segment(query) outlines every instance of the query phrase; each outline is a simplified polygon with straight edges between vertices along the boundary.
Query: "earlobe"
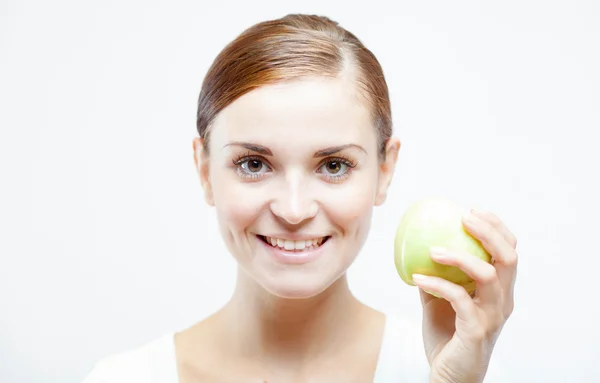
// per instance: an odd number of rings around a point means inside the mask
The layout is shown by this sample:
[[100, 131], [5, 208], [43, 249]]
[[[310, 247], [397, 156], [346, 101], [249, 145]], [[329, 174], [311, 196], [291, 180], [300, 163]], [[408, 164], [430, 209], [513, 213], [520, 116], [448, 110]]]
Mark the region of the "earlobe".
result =
[[392, 137], [386, 143], [386, 158], [384, 162], [380, 164], [377, 193], [374, 203], [375, 206], [379, 206], [383, 204], [387, 197], [387, 192], [393, 178], [394, 173], [401, 144], [398, 138]]
[[199, 176], [200, 182], [204, 192], [204, 197], [207, 204], [214, 206], [214, 201], [211, 182], [210, 183], [209, 168], [209, 159], [207, 154], [204, 148], [204, 142], [200, 137], [196, 137], [193, 141], [194, 162]]

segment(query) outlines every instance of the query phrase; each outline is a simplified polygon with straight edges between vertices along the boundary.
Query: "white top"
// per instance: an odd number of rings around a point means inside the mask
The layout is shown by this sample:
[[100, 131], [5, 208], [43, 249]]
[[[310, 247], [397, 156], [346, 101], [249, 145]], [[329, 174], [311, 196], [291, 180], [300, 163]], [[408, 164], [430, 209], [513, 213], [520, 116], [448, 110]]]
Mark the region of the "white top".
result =
[[[84, 379], [83, 383], [178, 383], [178, 375], [175, 352], [174, 333], [168, 333], [136, 349], [130, 350], [112, 355], [99, 361], [88, 376]], [[374, 383], [392, 383], [399, 382], [424, 383], [429, 382], [429, 366], [425, 356], [422, 340], [421, 326], [398, 317], [387, 315], [384, 336], [374, 379]], [[501, 377], [491, 378], [492, 368], [491, 364], [485, 380], [486, 383], [508, 381]]]

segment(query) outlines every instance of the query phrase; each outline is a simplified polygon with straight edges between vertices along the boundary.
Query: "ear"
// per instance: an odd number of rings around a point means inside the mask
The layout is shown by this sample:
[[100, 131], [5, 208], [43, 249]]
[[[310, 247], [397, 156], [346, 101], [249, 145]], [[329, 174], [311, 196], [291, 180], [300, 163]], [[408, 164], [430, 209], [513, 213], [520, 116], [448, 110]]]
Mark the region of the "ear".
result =
[[379, 165], [379, 173], [376, 197], [375, 196], [374, 206], [379, 206], [383, 204], [387, 197], [387, 192], [392, 180], [395, 171], [398, 155], [401, 145], [400, 140], [392, 136], [386, 143], [385, 151], [386, 155], [385, 161]]
[[204, 197], [207, 204], [214, 206], [214, 200], [213, 195], [212, 186], [210, 182], [209, 169], [209, 158], [208, 154], [204, 148], [204, 141], [199, 137], [195, 137], [193, 141], [194, 160], [196, 167], [204, 193]]

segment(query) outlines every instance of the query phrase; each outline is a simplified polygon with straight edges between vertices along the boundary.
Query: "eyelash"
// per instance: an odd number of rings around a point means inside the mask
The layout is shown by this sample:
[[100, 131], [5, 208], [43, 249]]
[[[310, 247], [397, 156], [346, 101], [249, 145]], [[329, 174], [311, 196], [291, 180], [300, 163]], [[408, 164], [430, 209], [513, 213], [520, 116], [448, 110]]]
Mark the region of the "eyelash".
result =
[[[331, 162], [340, 162], [348, 167], [347, 168], [346, 172], [339, 176], [333, 175], [325, 175], [328, 180], [335, 182], [340, 182], [347, 178], [356, 166], [356, 163], [350, 159], [342, 155], [339, 155], [334, 157], [330, 157], [326, 159], [319, 164], [319, 169], [325, 164]], [[261, 178], [263, 174], [249, 174], [244, 172], [241, 168], [242, 163], [253, 160], [259, 161], [266, 166], [270, 168], [270, 167], [262, 157], [246, 153], [233, 159], [233, 164], [236, 168], [238, 175], [246, 179], [255, 180]]]

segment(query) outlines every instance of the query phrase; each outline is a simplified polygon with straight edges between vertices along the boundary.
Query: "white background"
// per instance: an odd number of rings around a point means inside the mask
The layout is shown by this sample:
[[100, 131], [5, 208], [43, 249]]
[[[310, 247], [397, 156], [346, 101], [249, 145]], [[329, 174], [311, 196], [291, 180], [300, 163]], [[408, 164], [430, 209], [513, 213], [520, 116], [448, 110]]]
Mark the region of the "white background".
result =
[[440, 195], [496, 212], [518, 236], [520, 260], [515, 309], [496, 346], [495, 355], [516, 382], [594, 382], [600, 380], [600, 307], [598, 295], [599, 242], [598, 130], [600, 126], [600, 7], [597, 1], [458, 1], [364, 2], [302, 1], [290, 6], [281, 1], [96, 1], [1, 1], [0, 12], [0, 382], [80, 382], [100, 357], [142, 344], [167, 332], [185, 328], [221, 307], [233, 290], [235, 265], [216, 230], [214, 211], [204, 204], [192, 157], [197, 97], [202, 79], [216, 54], [242, 30], [257, 22], [298, 11], [329, 16], [356, 34], [381, 60], [391, 92], [395, 130], [403, 144], [388, 203], [376, 209], [369, 241], [349, 273], [355, 294], [378, 309], [403, 311], [409, 319], [420, 320], [418, 291], [402, 283], [393, 266], [393, 236], [402, 213], [410, 202], [428, 195]]

